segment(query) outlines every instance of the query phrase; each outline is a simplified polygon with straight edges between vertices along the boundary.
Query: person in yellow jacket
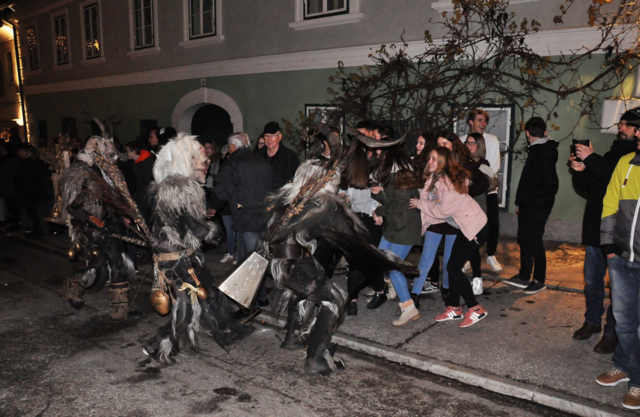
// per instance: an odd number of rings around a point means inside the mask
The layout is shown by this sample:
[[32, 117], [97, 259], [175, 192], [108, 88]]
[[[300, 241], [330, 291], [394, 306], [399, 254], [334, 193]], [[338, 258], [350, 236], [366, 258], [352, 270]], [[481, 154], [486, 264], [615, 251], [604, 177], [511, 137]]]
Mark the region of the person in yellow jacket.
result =
[[[611, 178], [604, 198], [601, 225], [601, 247], [607, 257], [611, 286], [613, 314], [616, 321], [616, 332], [619, 342], [613, 356], [614, 368], [596, 378], [597, 383], [604, 386], [614, 386], [627, 381], [629, 389], [622, 402], [623, 407], [630, 409], [640, 409], [640, 364], [636, 358], [640, 358], [640, 341], [638, 335], [640, 328], [640, 224], [638, 220], [640, 213], [640, 148], [634, 152], [623, 156], [619, 161]], [[640, 107], [625, 113], [634, 113], [635, 117], [619, 122], [618, 129], [622, 132], [639, 138], [640, 120]]]

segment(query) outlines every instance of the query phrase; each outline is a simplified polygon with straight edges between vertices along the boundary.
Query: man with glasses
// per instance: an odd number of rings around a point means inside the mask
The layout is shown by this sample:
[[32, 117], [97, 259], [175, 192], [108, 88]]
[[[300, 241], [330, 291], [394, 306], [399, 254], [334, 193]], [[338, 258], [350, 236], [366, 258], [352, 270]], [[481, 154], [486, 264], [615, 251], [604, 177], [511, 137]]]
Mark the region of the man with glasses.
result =
[[[623, 156], [635, 151], [636, 147], [635, 133], [640, 125], [640, 112], [634, 109], [624, 113], [618, 125], [618, 133], [609, 151], [602, 155], [595, 153], [591, 144], [587, 145], [575, 144], [575, 153], [569, 159], [573, 173], [574, 184], [587, 198], [583, 221], [583, 231], [582, 242], [586, 247], [584, 268], [586, 311], [584, 315], [585, 319], [584, 325], [573, 334], [574, 339], [585, 340], [602, 331], [601, 323], [604, 312], [605, 280], [607, 269], [607, 260], [602, 251], [600, 237], [600, 221], [602, 214], [604, 197], [613, 172], [618, 162]], [[594, 348], [594, 352], [601, 354], [612, 354], [618, 343], [615, 330], [615, 321], [611, 304], [607, 310], [604, 330], [602, 338]]]
[[299, 159], [295, 152], [280, 144], [282, 137], [279, 124], [273, 121], [266, 124], [262, 135], [266, 145], [256, 152], [268, 160], [273, 170], [273, 185], [272, 190], [278, 189], [292, 180], [299, 165]]
[[[484, 136], [486, 149], [486, 159], [489, 163], [491, 170], [496, 174], [499, 172], [501, 159], [500, 152], [500, 142], [496, 136], [485, 132], [486, 127], [489, 121], [489, 115], [485, 110], [479, 109], [472, 109], [467, 114], [466, 119], [470, 129], [469, 133], [478, 133]], [[500, 225], [499, 222], [499, 212], [498, 189], [487, 193], [486, 206], [487, 204], [487, 214], [489, 229], [489, 234], [486, 245], [487, 256], [486, 261], [494, 272], [498, 272], [502, 271], [502, 267], [495, 256], [497, 249]], [[461, 137], [463, 144], [467, 139], [467, 135]], [[465, 270], [469, 267], [466, 263]]]

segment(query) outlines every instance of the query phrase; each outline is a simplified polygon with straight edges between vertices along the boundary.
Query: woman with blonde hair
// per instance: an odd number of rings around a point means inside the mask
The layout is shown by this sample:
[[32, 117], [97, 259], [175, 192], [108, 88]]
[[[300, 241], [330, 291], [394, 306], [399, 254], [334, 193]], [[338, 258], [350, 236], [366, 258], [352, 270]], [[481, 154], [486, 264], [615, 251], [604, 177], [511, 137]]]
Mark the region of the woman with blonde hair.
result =
[[[420, 190], [420, 199], [410, 199], [409, 208], [418, 208], [421, 214], [423, 234], [433, 225], [447, 223], [457, 231], [447, 267], [449, 278], [449, 290], [448, 305], [445, 311], [436, 317], [435, 321], [463, 320], [459, 327], [468, 327], [485, 318], [488, 314], [476, 300], [471, 285], [462, 271], [464, 263], [486, 238], [488, 233], [486, 215], [479, 206], [468, 193], [470, 173], [455, 161], [451, 152], [448, 148], [438, 147], [430, 153], [425, 172], [426, 182], [424, 188]], [[468, 308], [467, 313], [463, 315], [460, 305], [460, 296], [464, 299]]]

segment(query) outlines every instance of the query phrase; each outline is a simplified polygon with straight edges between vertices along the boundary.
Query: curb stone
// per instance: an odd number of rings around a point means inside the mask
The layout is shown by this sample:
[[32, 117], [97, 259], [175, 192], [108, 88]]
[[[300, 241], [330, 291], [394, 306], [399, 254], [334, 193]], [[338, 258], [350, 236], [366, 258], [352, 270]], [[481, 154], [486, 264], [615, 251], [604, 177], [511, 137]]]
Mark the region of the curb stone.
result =
[[[637, 416], [637, 414], [594, 403], [590, 401], [561, 393], [548, 389], [487, 374], [457, 365], [444, 362], [438, 360], [392, 348], [372, 342], [363, 340], [337, 332], [331, 340], [341, 346], [387, 360], [396, 363], [408, 366], [440, 376], [448, 378], [504, 395], [528, 401], [561, 411], [585, 417]], [[280, 329], [284, 328], [285, 321], [264, 312], [255, 319]]]

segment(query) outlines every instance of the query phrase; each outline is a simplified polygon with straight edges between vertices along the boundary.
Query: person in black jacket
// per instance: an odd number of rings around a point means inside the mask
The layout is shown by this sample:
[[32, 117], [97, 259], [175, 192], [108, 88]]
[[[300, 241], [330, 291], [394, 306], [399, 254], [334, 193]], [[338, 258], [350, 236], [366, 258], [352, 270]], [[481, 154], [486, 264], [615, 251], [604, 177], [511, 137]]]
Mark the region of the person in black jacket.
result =
[[[623, 114], [618, 125], [618, 134], [609, 151], [602, 156], [595, 153], [591, 144], [587, 146], [579, 144], [575, 145], [575, 154], [569, 158], [573, 172], [573, 182], [577, 189], [588, 196], [584, 214], [582, 242], [586, 247], [584, 266], [585, 291], [586, 308], [584, 325], [573, 334], [573, 338], [579, 340], [585, 340], [602, 330], [601, 323], [604, 312], [605, 284], [605, 278], [607, 270], [607, 260], [601, 248], [600, 239], [600, 224], [603, 208], [603, 201], [609, 182], [617, 164], [622, 156], [636, 151], [635, 132], [640, 128], [640, 113], [636, 109], [627, 111]], [[602, 338], [594, 348], [594, 352], [602, 354], [609, 354], [613, 353], [618, 343], [615, 330], [615, 322], [611, 304], [606, 313], [606, 319]]]
[[[252, 152], [249, 138], [246, 133], [234, 133], [228, 137], [229, 151], [229, 157], [222, 167], [218, 175], [217, 182], [212, 191], [220, 202], [215, 210], [222, 208], [222, 204], [227, 201], [230, 207], [237, 241], [236, 248], [236, 260], [241, 263], [250, 253], [256, 249], [266, 230], [265, 201], [273, 182], [273, 171], [268, 161]], [[263, 282], [255, 307], [268, 305], [267, 293]], [[208, 210], [210, 216], [213, 210]]]
[[292, 180], [299, 165], [299, 159], [295, 152], [281, 144], [282, 135], [278, 122], [270, 122], [265, 125], [262, 135], [265, 142], [265, 146], [258, 150], [257, 153], [268, 160], [273, 170], [273, 182], [271, 191], [275, 191]]
[[[525, 125], [525, 132], [528, 143], [528, 155], [521, 175], [516, 194], [516, 202], [518, 218], [517, 240], [520, 247], [521, 265], [519, 273], [503, 283], [521, 288], [525, 294], [534, 294], [545, 290], [546, 270], [546, 257], [543, 240], [545, 226], [554, 204], [559, 187], [556, 165], [558, 158], [558, 143], [546, 135], [546, 123], [541, 117], [532, 117]], [[535, 263], [534, 279], [530, 282], [531, 275]]]
[[37, 238], [43, 235], [40, 217], [37, 208], [38, 202], [44, 200], [49, 173], [46, 164], [35, 156], [33, 149], [29, 144], [21, 143], [18, 147], [18, 155], [20, 159], [15, 178], [16, 184], [16, 190], [21, 204], [31, 221], [31, 231], [25, 234], [29, 237]]

